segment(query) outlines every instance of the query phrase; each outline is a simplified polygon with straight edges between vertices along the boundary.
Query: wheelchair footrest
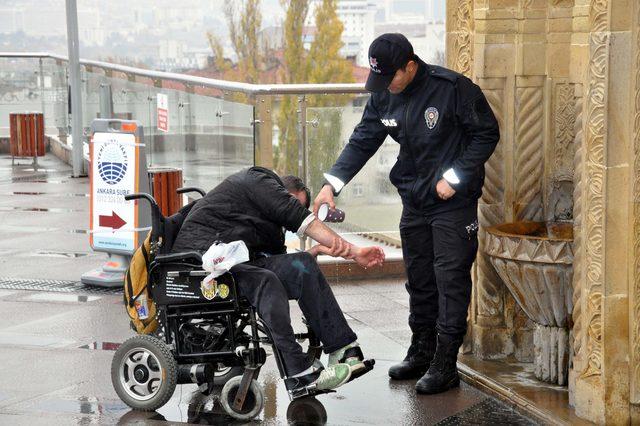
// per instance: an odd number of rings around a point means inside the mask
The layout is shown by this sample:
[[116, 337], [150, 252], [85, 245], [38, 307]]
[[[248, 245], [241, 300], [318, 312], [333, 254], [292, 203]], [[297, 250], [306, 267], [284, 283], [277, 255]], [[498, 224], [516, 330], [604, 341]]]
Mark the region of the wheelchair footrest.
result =
[[285, 384], [289, 397], [291, 401], [310, 396], [318, 395], [322, 393], [335, 392], [332, 390], [318, 390], [316, 381], [321, 373], [322, 369], [319, 369], [307, 375], [296, 377], [290, 377], [285, 379]]
[[375, 363], [375, 359], [368, 359], [363, 361], [364, 367], [362, 367], [352, 372], [351, 376], [348, 382], [347, 383], [351, 382], [352, 380], [356, 379], [373, 370]]
[[333, 393], [337, 391], [333, 390], [320, 390], [313, 386], [309, 386], [301, 388], [287, 391], [291, 401], [297, 400], [302, 398], [311, 397], [322, 394], [329, 393]]

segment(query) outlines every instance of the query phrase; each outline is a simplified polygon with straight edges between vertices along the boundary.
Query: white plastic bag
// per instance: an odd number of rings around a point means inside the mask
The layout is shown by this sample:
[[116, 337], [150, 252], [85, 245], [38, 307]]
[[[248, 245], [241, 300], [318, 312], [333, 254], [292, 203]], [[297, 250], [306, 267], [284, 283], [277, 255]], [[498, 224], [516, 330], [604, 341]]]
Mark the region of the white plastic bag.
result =
[[239, 240], [228, 243], [214, 243], [205, 253], [202, 257], [203, 265], [203, 269], [211, 273], [203, 281], [207, 283], [230, 270], [234, 266], [244, 262], [249, 261], [249, 252], [245, 243]]

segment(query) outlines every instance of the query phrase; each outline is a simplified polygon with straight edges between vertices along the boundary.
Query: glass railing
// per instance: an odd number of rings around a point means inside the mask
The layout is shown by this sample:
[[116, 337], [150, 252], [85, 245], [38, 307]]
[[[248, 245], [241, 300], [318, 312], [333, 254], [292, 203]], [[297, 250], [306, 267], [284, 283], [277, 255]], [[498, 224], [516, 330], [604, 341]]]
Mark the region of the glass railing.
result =
[[[137, 120], [144, 129], [147, 162], [150, 167], [182, 168], [185, 185], [210, 189], [233, 172], [254, 164], [271, 168], [282, 174], [295, 174], [304, 178], [314, 193], [320, 189], [323, 179], [321, 174], [329, 169], [348, 140], [353, 129], [359, 121], [368, 97], [362, 85], [353, 84], [297, 85], [250, 85], [179, 74], [166, 73], [99, 62], [81, 60], [82, 107], [85, 142], [93, 119], [113, 117]], [[44, 54], [12, 54], [0, 52], [0, 138], [9, 134], [9, 112], [44, 111], [47, 134], [66, 144], [69, 125], [67, 63], [65, 58]], [[335, 226], [336, 231], [346, 234], [376, 234], [392, 241], [399, 241], [397, 229], [401, 208], [399, 197], [389, 182], [388, 173], [398, 153], [398, 145], [389, 139], [346, 188], [337, 200], [339, 207], [347, 212], [346, 222]], [[168, 97], [168, 132], [158, 130], [157, 99], [160, 94]]]
[[50, 135], [66, 135], [68, 126], [67, 87], [67, 67], [64, 61], [48, 57], [8, 57], [0, 55], [0, 137], [7, 137], [9, 133], [9, 114], [13, 112], [44, 112], [45, 118], [46, 133]]
[[[389, 181], [388, 174], [396, 159], [399, 151], [399, 145], [389, 137], [381, 147], [347, 186], [342, 191], [336, 202], [337, 207], [346, 212], [345, 223], [332, 225], [340, 233], [360, 233], [370, 235], [374, 232], [381, 239], [395, 242], [399, 241], [398, 225], [402, 207], [398, 193]], [[347, 96], [328, 95], [311, 97], [309, 104], [329, 105], [331, 106], [308, 106], [306, 115], [307, 123], [307, 157], [306, 178], [314, 193], [320, 189], [324, 180], [323, 173], [329, 170], [348, 141], [354, 128], [359, 122], [368, 98], [366, 94]]]

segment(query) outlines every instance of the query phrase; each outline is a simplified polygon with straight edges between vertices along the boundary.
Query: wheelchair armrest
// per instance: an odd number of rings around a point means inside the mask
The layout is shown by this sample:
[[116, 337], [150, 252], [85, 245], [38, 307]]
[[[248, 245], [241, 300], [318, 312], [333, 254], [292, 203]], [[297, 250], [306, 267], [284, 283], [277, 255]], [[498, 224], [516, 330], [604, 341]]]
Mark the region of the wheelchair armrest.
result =
[[172, 262], [188, 260], [195, 261], [195, 263], [202, 264], [202, 256], [199, 252], [195, 251], [189, 252], [173, 253], [167, 254], [157, 255], [154, 260], [158, 263], [168, 263]]

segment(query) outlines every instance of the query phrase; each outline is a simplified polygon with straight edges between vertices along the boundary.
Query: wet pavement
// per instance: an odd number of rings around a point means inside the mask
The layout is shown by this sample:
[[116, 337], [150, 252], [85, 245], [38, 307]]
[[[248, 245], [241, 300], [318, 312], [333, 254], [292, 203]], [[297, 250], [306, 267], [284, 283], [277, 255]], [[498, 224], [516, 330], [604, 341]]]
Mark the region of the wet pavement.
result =
[[[170, 401], [155, 413], [132, 412], [116, 395], [111, 384], [110, 366], [115, 348], [132, 335], [118, 290], [94, 291], [76, 283], [82, 273], [98, 266], [104, 261], [104, 254], [92, 253], [83, 230], [88, 226], [87, 179], [69, 179], [70, 168], [50, 156], [39, 160], [46, 172], [23, 169], [6, 171], [8, 155], [0, 155], [0, 260], [0, 424], [18, 425], [95, 424], [158, 424], [165, 422], [204, 424], [238, 424], [224, 414], [215, 396], [203, 397], [193, 385], [179, 385]], [[273, 424], [378, 424], [382, 425], [445, 424], [535, 424], [502, 403], [463, 382], [460, 388], [435, 396], [416, 396], [413, 381], [391, 382], [387, 375], [388, 366], [404, 356], [410, 337], [406, 322], [408, 314], [408, 298], [401, 280], [350, 282], [337, 280], [332, 287], [350, 325], [358, 335], [365, 354], [378, 360], [375, 369], [363, 377], [340, 388], [338, 392], [290, 404], [272, 356], [268, 356], [259, 378], [266, 395], [265, 407], [254, 423]], [[292, 302], [291, 307], [295, 330], [302, 330], [300, 309]]]
[[[194, 385], [179, 385], [170, 401], [155, 413], [132, 412], [117, 396], [112, 387], [109, 373], [111, 360], [119, 344], [131, 336], [120, 296], [109, 294], [100, 295], [0, 289], [0, 424], [126, 424], [130, 422], [154, 424], [161, 420], [202, 424], [230, 424], [233, 420], [225, 415], [215, 396], [203, 397]], [[265, 424], [370, 424], [497, 424], [488, 415], [504, 424], [533, 424], [498, 402], [465, 383], [458, 389], [434, 396], [415, 396], [413, 381], [393, 382], [386, 376], [388, 367], [403, 355], [406, 345], [401, 342], [409, 337], [402, 329], [392, 330], [397, 312], [406, 313], [406, 309], [398, 300], [402, 282], [381, 282], [373, 284], [340, 284], [335, 286], [336, 296], [343, 306], [349, 323], [357, 334], [366, 354], [377, 359], [376, 368], [367, 375], [340, 388], [338, 392], [291, 404], [278, 374], [273, 356], [269, 356], [258, 379], [266, 394], [265, 408], [256, 420]], [[379, 317], [388, 319], [386, 330], [377, 330], [368, 319], [373, 305]], [[296, 330], [302, 330], [300, 310], [292, 303], [292, 314]], [[402, 328], [404, 321], [400, 321], [394, 327]], [[366, 289], [373, 285], [376, 291]]]

